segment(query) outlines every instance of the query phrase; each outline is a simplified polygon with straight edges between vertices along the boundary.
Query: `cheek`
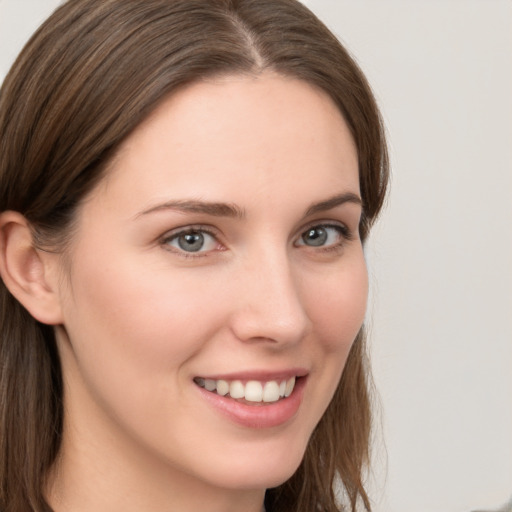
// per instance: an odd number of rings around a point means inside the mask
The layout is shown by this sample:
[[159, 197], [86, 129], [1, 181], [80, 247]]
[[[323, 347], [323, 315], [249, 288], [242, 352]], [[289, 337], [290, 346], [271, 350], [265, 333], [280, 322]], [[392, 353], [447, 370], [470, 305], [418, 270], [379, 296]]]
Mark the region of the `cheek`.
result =
[[179, 385], [179, 368], [198, 352], [222, 320], [207, 301], [211, 294], [203, 286], [198, 289], [196, 280], [190, 282], [186, 272], [171, 273], [170, 271], [116, 258], [105, 261], [117, 261], [115, 266], [101, 266], [90, 261], [77, 261], [72, 279], [72, 298], [66, 302], [66, 325], [81, 372], [92, 382], [99, 375], [112, 386], [119, 387], [135, 382], [139, 382], [136, 393], [143, 394], [163, 376], [167, 385]]
[[158, 275], [141, 272], [139, 267], [135, 273], [127, 269], [119, 269], [104, 276], [96, 274], [83, 281], [88, 285], [79, 293], [84, 309], [82, 317], [88, 317], [97, 324], [97, 328], [102, 330], [111, 340], [124, 344], [137, 341], [140, 350], [147, 356], [145, 349], [151, 347], [155, 350], [180, 350], [182, 344], [180, 340], [189, 339], [187, 345], [192, 352], [194, 348], [188, 344], [199, 328], [197, 311], [201, 311], [203, 294], [197, 292], [196, 286], [188, 286], [185, 278], [166, 279], [164, 275]]
[[367, 270], [362, 250], [358, 256], [347, 261], [340, 267], [340, 271], [323, 280], [320, 289], [322, 293], [315, 296], [316, 300], [312, 300], [310, 308], [311, 319], [316, 335], [313, 339], [314, 346], [312, 350], [316, 363], [314, 372], [318, 381], [318, 393], [313, 400], [312, 409], [316, 407], [317, 411], [315, 421], [319, 421], [332, 398], [340, 380], [350, 350], [362, 326], [366, 312], [368, 289], [368, 279]]
[[344, 358], [362, 325], [366, 313], [368, 290], [368, 278], [366, 266], [362, 252], [359, 258], [354, 258], [345, 264], [338, 273], [325, 277], [318, 288], [317, 293], [308, 294], [310, 317], [322, 346], [323, 350], [335, 353], [340, 353]]

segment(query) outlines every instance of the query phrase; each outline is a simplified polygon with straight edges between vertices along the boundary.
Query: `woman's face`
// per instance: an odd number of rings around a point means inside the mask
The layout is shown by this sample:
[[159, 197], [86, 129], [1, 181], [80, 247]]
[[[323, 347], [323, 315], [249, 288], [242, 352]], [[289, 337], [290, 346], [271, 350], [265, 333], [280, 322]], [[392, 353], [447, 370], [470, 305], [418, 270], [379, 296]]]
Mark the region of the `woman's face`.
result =
[[358, 228], [361, 212], [356, 149], [346, 124], [332, 101], [322, 92], [301, 81], [267, 73], [256, 77], [235, 76], [191, 84], [172, 96], [126, 140], [107, 175], [80, 208], [77, 226], [66, 260], [67, 277], [60, 286], [63, 326], [57, 329], [65, 383], [65, 425], [62, 460], [93, 460], [106, 479], [138, 472], [171, 475], [184, 486], [201, 484], [238, 490], [272, 487], [289, 478], [300, 462], [309, 438], [333, 396], [350, 348], [364, 318], [367, 293], [367, 274]]

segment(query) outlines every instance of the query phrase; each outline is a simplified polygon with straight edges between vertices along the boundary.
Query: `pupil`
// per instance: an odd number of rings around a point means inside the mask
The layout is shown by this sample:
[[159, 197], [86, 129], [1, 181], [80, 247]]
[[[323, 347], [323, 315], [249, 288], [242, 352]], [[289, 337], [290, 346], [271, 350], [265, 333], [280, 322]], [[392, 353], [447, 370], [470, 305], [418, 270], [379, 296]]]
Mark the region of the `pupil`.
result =
[[303, 235], [303, 239], [306, 244], [313, 246], [319, 246], [324, 245], [327, 240], [327, 233], [325, 229], [318, 227], [311, 229]]
[[199, 251], [202, 247], [204, 243], [204, 236], [200, 233], [189, 233], [179, 237], [178, 242], [180, 248], [186, 251], [191, 252], [195, 252]]

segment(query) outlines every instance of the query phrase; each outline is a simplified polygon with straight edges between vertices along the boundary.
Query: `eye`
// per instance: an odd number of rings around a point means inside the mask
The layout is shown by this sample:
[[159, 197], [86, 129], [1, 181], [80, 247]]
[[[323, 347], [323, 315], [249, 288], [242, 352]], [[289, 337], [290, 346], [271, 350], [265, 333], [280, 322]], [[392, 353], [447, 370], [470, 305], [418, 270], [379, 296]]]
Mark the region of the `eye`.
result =
[[309, 228], [304, 232], [301, 235], [299, 239], [295, 244], [299, 246], [320, 247], [325, 247], [338, 246], [345, 240], [349, 239], [350, 235], [348, 230], [346, 227], [339, 225], [317, 225]]
[[188, 229], [168, 236], [164, 240], [164, 244], [173, 248], [181, 252], [190, 253], [197, 253], [210, 251], [215, 249], [218, 245], [216, 238], [210, 233], [202, 229]]

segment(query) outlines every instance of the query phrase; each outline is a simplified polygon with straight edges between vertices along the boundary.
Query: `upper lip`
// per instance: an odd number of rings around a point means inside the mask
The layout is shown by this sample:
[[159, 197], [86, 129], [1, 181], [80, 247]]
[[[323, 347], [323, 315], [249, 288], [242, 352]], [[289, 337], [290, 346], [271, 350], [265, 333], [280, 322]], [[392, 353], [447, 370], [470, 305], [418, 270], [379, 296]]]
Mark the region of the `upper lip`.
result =
[[309, 372], [304, 368], [291, 368], [287, 369], [274, 371], [262, 370], [248, 370], [219, 374], [197, 375], [197, 376], [205, 379], [233, 381], [235, 380], [246, 381], [263, 381], [261, 382], [272, 381], [287, 380], [293, 377], [301, 377], [306, 376]]

